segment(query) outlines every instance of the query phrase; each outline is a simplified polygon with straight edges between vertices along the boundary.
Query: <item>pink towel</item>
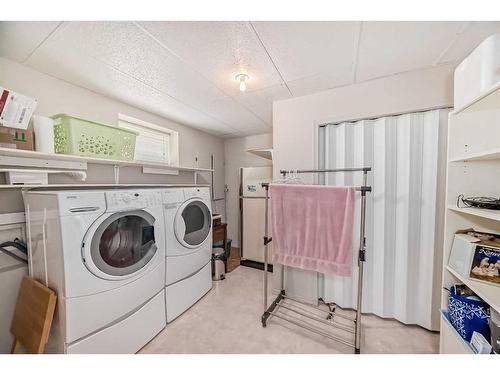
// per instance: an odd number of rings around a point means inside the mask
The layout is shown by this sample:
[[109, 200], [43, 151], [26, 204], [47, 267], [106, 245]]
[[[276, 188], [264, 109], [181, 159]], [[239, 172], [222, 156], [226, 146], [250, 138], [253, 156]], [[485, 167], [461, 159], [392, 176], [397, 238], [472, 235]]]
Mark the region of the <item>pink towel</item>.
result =
[[313, 185], [270, 184], [272, 236], [273, 240], [273, 262], [304, 269], [342, 276], [350, 276], [352, 272], [352, 245], [355, 189], [351, 187], [344, 187]]

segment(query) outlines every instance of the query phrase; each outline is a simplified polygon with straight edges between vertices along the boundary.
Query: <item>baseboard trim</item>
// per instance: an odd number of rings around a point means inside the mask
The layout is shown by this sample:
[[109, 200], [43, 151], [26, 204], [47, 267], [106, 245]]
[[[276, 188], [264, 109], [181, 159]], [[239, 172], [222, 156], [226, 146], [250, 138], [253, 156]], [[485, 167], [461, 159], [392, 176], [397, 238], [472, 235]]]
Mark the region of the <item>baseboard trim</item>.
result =
[[[263, 270], [264, 270], [264, 263], [251, 260], [246, 260], [246, 259], [240, 261], [240, 265], [243, 266], [256, 269]], [[273, 265], [269, 264], [268, 265], [268, 272], [273, 272]]]

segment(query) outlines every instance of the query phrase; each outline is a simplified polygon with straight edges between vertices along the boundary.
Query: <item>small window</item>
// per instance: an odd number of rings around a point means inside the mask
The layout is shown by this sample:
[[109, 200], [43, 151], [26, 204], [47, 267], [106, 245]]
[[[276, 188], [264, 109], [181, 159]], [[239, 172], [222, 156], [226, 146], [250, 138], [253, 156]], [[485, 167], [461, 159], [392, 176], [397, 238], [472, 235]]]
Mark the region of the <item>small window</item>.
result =
[[143, 161], [163, 162], [169, 165], [177, 166], [179, 162], [178, 151], [178, 132], [158, 125], [153, 124], [121, 114], [119, 114], [118, 126], [127, 129], [135, 131], [139, 133], [136, 140], [134, 160]]

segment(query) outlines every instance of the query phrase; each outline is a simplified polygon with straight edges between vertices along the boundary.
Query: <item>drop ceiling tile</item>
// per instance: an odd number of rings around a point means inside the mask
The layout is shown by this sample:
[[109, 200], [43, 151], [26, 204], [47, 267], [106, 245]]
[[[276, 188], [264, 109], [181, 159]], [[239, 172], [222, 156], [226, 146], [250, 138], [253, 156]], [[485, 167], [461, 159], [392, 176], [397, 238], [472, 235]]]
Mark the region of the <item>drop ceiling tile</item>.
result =
[[258, 133], [269, 132], [271, 127], [260, 118], [253, 113], [242, 106], [233, 98], [227, 98], [213, 101], [210, 106], [212, 112], [215, 117], [232, 128], [244, 133], [255, 131]]
[[45, 21], [41, 22], [13, 21], [0, 21], [0, 56], [19, 62], [25, 61], [28, 57], [40, 44], [57, 26], [60, 22]]
[[225, 92], [231, 95], [238, 95], [238, 86], [234, 78], [237, 73], [244, 72], [249, 75], [248, 88], [254, 90], [280, 84], [280, 78], [248, 22], [140, 22], [139, 24], [155, 37], [166, 47], [208, 78]]
[[342, 81], [345, 76], [352, 77], [352, 66], [356, 49], [356, 35], [358, 27], [357, 22], [252, 22], [258, 34], [275, 62], [286, 82], [323, 73], [329, 73], [332, 78], [336, 78]]
[[464, 26], [464, 22], [406, 22], [363, 22], [359, 49], [356, 79], [360, 81], [425, 67], [433, 65], [442, 52], [447, 49]]
[[350, 84], [352, 81], [352, 74], [347, 74], [342, 77], [339, 77], [335, 75], [333, 77], [328, 74], [319, 74], [307, 77], [306, 77], [291, 81], [287, 83], [294, 96], [299, 96], [306, 95], [330, 89], [332, 88]]
[[[37, 70], [96, 92], [150, 112], [155, 113], [169, 119], [216, 135], [220, 135], [237, 132], [235, 129], [194, 108], [187, 105], [148, 85], [105, 64], [86, 54], [83, 49], [75, 49], [64, 55], [60, 54], [61, 48], [67, 47], [64, 43], [72, 43], [66, 37], [64, 30], [58, 30], [53, 37], [41, 46], [28, 60], [28, 65]], [[61, 98], [62, 103], [66, 98]]]
[[289, 91], [282, 85], [278, 85], [263, 89], [244, 92], [234, 97], [237, 101], [253, 112], [269, 126], [272, 127], [272, 115], [273, 101], [291, 98]]
[[74, 41], [74, 45], [84, 49], [88, 55], [125, 73], [137, 79], [190, 105], [202, 107], [215, 98], [221, 98], [226, 97], [219, 89], [176, 57], [162, 47], [132, 22], [74, 22], [66, 31], [66, 39]]
[[456, 41], [443, 56], [440, 61], [442, 63], [457, 61], [461, 61], [466, 57], [485, 39], [489, 36], [496, 33], [500, 33], [500, 22], [496, 21], [494, 22], [470, 22], [468, 26], [462, 34], [458, 38]]

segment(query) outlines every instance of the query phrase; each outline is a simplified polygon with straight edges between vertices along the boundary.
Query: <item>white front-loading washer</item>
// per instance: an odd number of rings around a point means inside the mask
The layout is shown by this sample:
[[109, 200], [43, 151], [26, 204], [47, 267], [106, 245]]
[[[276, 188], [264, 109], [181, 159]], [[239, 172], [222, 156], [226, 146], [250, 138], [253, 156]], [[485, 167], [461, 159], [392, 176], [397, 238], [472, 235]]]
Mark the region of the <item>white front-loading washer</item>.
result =
[[24, 193], [30, 254], [29, 261], [31, 275], [57, 292], [58, 299], [56, 313], [47, 349], [52, 352], [65, 353], [135, 353], [166, 326], [164, 295], [165, 261], [165, 249], [164, 224], [161, 191], [151, 189], [115, 190], [37, 190]]
[[212, 288], [211, 269], [212, 239], [212, 227], [211, 204], [209, 187], [204, 187], [178, 188], [170, 188], [163, 191], [164, 214], [166, 229], [165, 233], [166, 239], [166, 308], [167, 322], [172, 321], [195, 303]]

